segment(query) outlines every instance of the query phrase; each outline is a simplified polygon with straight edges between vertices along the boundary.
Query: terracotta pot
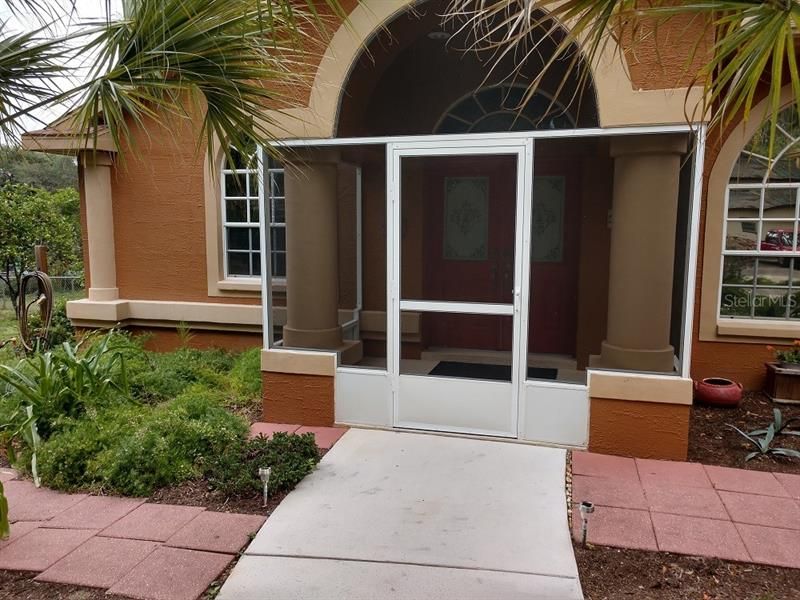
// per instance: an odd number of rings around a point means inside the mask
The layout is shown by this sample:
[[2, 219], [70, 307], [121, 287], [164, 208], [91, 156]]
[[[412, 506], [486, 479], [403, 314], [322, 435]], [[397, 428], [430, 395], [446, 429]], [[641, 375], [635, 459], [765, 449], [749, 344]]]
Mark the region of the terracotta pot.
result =
[[742, 399], [743, 389], [741, 384], [724, 378], [714, 377], [694, 382], [695, 398], [698, 402], [712, 406], [727, 407], [734, 407], [738, 406]]

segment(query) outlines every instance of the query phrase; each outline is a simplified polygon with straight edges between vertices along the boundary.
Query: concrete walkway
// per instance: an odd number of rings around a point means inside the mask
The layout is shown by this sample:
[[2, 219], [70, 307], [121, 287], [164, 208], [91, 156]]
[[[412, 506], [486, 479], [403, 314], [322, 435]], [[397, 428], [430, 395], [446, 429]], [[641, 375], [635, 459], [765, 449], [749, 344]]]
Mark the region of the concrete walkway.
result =
[[[592, 501], [597, 507], [589, 521], [588, 540], [593, 544], [713, 557], [737, 561], [800, 568], [800, 475], [764, 472], [690, 463], [626, 458], [575, 451], [573, 455], [573, 502]], [[580, 517], [576, 508], [573, 520], [575, 538], [579, 537]]]
[[318, 466], [276, 509], [234, 569], [218, 596], [218, 600], [293, 599], [313, 600], [406, 599], [578, 599], [582, 597], [567, 524], [564, 484], [565, 451], [510, 443], [395, 432], [349, 430]]

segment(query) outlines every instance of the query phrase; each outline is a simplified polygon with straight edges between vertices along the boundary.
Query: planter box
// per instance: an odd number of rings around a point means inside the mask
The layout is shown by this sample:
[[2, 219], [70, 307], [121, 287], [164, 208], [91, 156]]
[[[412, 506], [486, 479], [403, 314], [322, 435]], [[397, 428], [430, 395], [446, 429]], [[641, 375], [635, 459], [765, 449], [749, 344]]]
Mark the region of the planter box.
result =
[[785, 368], [781, 367], [776, 363], [766, 363], [766, 371], [765, 392], [771, 400], [777, 403], [800, 404], [800, 369]]

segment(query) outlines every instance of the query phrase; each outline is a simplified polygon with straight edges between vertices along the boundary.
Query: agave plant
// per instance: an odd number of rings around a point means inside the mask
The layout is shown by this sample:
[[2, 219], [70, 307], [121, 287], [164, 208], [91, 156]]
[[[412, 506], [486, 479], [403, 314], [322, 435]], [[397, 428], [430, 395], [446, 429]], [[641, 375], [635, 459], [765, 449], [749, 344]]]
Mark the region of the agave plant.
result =
[[[785, 435], [800, 436], [800, 430], [789, 429], [789, 427], [795, 424], [800, 425], [800, 418], [796, 417], [784, 420], [781, 410], [774, 407], [773, 412], [773, 421], [772, 426], [775, 435]], [[768, 431], [768, 427], [767, 429], [758, 429], [747, 432], [751, 436], [755, 436], [766, 435]]]
[[776, 436], [776, 432], [774, 422], [768, 426], [762, 437], [747, 433], [732, 425], [727, 425], [744, 438], [755, 449], [745, 456], [745, 462], [760, 456], [780, 456], [790, 458], [796, 458], [800, 459], [800, 451], [793, 449], [772, 446]]
[[[544, 41], [556, 40], [557, 46], [537, 77], [530, 82], [527, 101], [554, 65], [568, 63], [568, 71], [579, 69], [584, 80], [588, 75], [587, 66], [595, 63], [608, 47], [619, 53], [624, 46], [635, 53], [637, 44], [647, 39], [658, 42], [658, 28], [672, 19], [683, 17], [702, 24], [712, 41], [710, 49], [704, 43], [704, 36], [691, 48], [684, 79], [701, 86], [703, 91], [700, 105], [686, 107], [695, 117], [708, 116], [711, 125], [723, 128], [735, 119], [749, 119], [755, 103], [766, 97], [770, 105], [766, 117], [770, 123], [769, 150], [773, 149], [783, 86], [788, 83], [791, 87], [795, 104], [800, 111], [800, 75], [797, 64], [797, 35], [800, 30], [800, 2], [793, 0], [685, 1], [651, 0], [647, 3], [629, 0], [450, 0], [444, 18], [467, 36], [471, 48], [490, 55], [495, 66], [505, 57], [513, 57], [515, 65], [522, 65], [527, 58], [537, 54]], [[578, 41], [583, 49], [582, 56], [573, 49]]]

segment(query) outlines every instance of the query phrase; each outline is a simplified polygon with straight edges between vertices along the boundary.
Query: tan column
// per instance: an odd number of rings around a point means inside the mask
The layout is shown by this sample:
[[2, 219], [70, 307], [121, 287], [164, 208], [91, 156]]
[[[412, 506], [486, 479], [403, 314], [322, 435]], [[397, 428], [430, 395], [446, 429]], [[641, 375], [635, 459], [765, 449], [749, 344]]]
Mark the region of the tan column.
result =
[[337, 170], [338, 155], [334, 152], [305, 152], [293, 158], [293, 162], [286, 165], [285, 176], [286, 216], [286, 242], [287, 322], [283, 329], [284, 345], [288, 347], [334, 349], [342, 347], [342, 333], [338, 321], [338, 265]]
[[600, 367], [669, 372], [673, 370], [674, 349], [669, 343], [678, 197], [681, 156], [687, 149], [687, 141], [684, 136], [645, 135], [614, 138], [611, 144], [611, 154], [615, 161], [614, 174], [607, 337], [601, 346], [601, 354], [591, 361], [592, 366]]
[[119, 298], [116, 274], [113, 214], [111, 180], [112, 156], [106, 152], [87, 152], [81, 154], [83, 170], [83, 186], [85, 202], [90, 284], [88, 294], [89, 300], [102, 301], [111, 301]]

